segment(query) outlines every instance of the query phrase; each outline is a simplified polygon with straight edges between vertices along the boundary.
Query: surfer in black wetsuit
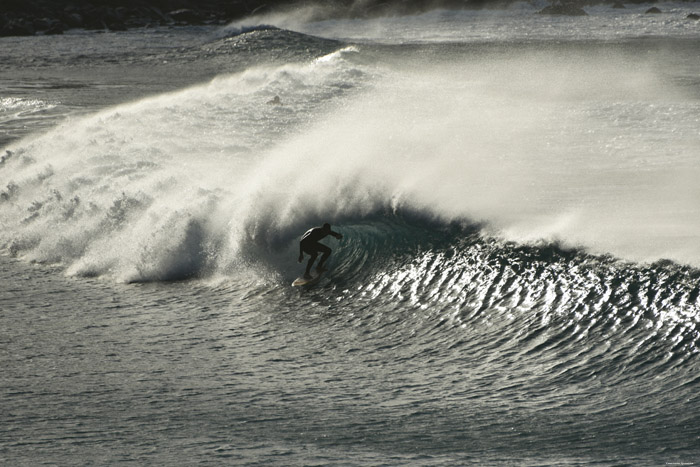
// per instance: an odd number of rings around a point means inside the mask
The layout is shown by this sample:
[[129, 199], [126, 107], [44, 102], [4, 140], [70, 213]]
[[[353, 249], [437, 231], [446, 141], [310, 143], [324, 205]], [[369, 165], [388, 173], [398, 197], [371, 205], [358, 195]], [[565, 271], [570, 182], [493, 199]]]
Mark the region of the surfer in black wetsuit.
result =
[[324, 264], [330, 255], [332, 250], [318, 241], [329, 235], [331, 235], [338, 239], [342, 239], [342, 235], [331, 230], [330, 224], [326, 223], [321, 227], [316, 227], [309, 230], [302, 236], [300, 243], [300, 253], [298, 261], [303, 262], [304, 253], [311, 255], [304, 274], [304, 278], [308, 279], [312, 278], [310, 272], [313, 264], [316, 259], [319, 252], [321, 252], [322, 256], [316, 269], [319, 273], [325, 271]]

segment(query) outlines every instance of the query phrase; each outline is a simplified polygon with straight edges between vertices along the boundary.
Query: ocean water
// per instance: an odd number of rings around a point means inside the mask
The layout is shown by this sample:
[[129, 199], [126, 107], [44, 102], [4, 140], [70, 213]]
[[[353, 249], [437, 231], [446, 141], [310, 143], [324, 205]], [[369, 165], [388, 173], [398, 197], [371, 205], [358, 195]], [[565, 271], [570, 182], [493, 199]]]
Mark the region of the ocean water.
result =
[[[9, 465], [658, 465], [700, 463], [700, 22], [685, 19], [696, 3], [661, 3], [662, 15], [644, 15], [648, 5], [588, 8], [589, 17], [536, 16], [539, 5], [518, 4], [506, 10], [449, 11], [361, 20], [318, 20], [312, 10], [255, 18], [223, 27], [198, 27], [0, 39], [0, 358], [0, 462]], [[289, 285], [304, 269], [297, 261], [299, 237], [310, 227], [329, 221], [344, 238], [323, 240], [333, 249], [328, 272], [316, 286], [300, 290]]]

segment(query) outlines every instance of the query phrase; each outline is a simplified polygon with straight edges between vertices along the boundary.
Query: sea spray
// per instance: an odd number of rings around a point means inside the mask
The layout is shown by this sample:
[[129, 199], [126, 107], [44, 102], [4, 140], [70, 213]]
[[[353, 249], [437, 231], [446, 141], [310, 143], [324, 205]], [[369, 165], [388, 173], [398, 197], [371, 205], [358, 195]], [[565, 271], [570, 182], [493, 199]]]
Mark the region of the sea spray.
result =
[[[362, 80], [362, 74], [336, 62], [343, 61], [343, 50], [322, 61], [252, 69], [239, 74], [217, 78], [211, 83], [119, 106], [88, 117], [68, 121], [45, 134], [18, 142], [2, 171], [7, 181], [2, 212], [5, 227], [2, 242], [6, 250], [32, 261], [64, 263], [71, 273], [92, 275], [111, 274], [125, 280], [177, 278], [198, 275], [219, 255], [226, 257], [224, 245], [229, 232], [245, 233], [244, 225], [255, 222], [242, 217], [256, 186], [267, 176], [259, 170], [266, 151], [289, 132], [305, 124], [327, 103], [352, 90], [348, 83]], [[269, 96], [284, 91], [283, 105], [268, 105]]]
[[[697, 188], [691, 182], [697, 173], [697, 128], [679, 115], [695, 115], [698, 103], [680, 100], [684, 93], [678, 86], [662, 81], [653, 67], [636, 67], [625, 54], [612, 57], [572, 50], [568, 55], [529, 53], [485, 58], [454, 50], [444, 56], [400, 55], [402, 60], [378, 61], [370, 68], [364, 55], [379, 53], [363, 46], [342, 48], [310, 62], [256, 67], [198, 86], [120, 106], [62, 124], [46, 134], [19, 142], [13, 156], [2, 168], [9, 200], [2, 205], [4, 248], [29, 260], [64, 263], [71, 274], [112, 275], [123, 280], [173, 279], [238, 269], [233, 265], [255, 253], [284, 255], [308, 226], [327, 221], [335, 223], [398, 209], [418, 211], [447, 223], [455, 220], [483, 224], [485, 233], [518, 241], [556, 241], [634, 260], [654, 260], [665, 256], [683, 263], [700, 264]], [[657, 131], [668, 113], [674, 115], [672, 132]], [[280, 106], [269, 101], [278, 95]]]
[[[392, 203], [423, 210], [445, 220], [466, 219], [486, 224], [488, 232], [517, 241], [554, 240], [636, 260], [652, 260], [664, 257], [697, 264], [698, 252], [687, 240], [698, 236], [697, 189], [688, 181], [698, 174], [696, 131], [691, 123], [674, 126], [674, 135], [660, 133], [656, 127], [667, 112], [689, 115], [698, 106], [681, 101], [682, 90], [662, 83], [650, 69], [614, 66], [602, 57], [585, 55], [579, 63], [569, 58], [519, 57], [505, 61], [447, 64], [440, 60], [412, 63], [408, 69], [393, 70], [374, 82], [372, 90], [357, 97], [306, 132], [293, 136], [270, 151], [265, 165], [270, 176], [266, 189], [282, 186], [289, 192], [288, 203], [314, 212], [317, 217], [342, 215], [351, 211], [361, 216]], [[619, 95], [614, 121], [599, 104]], [[302, 209], [285, 206], [291, 223]]]

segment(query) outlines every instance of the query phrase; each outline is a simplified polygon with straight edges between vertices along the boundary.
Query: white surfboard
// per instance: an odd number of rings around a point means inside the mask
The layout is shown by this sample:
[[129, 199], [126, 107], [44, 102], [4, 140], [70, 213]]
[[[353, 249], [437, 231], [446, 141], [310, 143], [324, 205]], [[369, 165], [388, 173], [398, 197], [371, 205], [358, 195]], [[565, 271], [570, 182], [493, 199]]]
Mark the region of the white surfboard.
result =
[[319, 281], [324, 271], [320, 271], [322, 272], [318, 272], [309, 279], [303, 277], [303, 276], [299, 277], [293, 281], [292, 286], [296, 287], [307, 286], [313, 285]]

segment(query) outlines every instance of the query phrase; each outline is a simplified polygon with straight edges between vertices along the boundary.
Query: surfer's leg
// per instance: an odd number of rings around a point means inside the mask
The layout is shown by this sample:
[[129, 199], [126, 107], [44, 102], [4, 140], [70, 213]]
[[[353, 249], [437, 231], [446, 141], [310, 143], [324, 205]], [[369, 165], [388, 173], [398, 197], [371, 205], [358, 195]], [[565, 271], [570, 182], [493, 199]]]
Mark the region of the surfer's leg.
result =
[[306, 253], [310, 255], [310, 257], [307, 264], [306, 269], [304, 276], [307, 279], [311, 277], [311, 276], [310, 272], [313, 264], [317, 257], [318, 253], [317, 251], [306, 251]]
[[317, 248], [319, 249], [317, 250], [323, 253], [318, 265], [317, 268], [318, 271], [322, 271], [325, 270], [324, 265], [326, 261], [330, 255], [332, 250], [328, 247], [322, 244], [318, 244]]

